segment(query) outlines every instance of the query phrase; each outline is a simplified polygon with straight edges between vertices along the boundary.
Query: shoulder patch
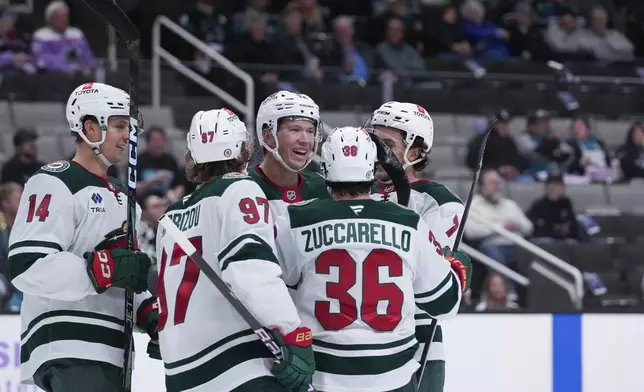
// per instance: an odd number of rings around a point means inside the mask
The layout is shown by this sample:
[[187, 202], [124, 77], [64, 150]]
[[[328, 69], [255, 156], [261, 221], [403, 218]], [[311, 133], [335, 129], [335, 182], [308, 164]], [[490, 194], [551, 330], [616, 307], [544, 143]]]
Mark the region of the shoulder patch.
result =
[[249, 178], [251, 177], [247, 174], [238, 172], [230, 172], [225, 174], [220, 178], [224, 179], [243, 178]]
[[42, 170], [49, 172], [56, 173], [62, 172], [70, 168], [71, 164], [67, 161], [58, 161], [42, 166], [41, 169]]

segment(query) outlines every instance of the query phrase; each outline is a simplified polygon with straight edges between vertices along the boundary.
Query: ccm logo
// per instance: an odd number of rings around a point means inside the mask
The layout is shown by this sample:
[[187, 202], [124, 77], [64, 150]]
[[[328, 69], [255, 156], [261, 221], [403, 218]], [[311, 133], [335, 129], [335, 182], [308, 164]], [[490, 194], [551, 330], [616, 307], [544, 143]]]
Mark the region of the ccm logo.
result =
[[297, 334], [296, 337], [296, 341], [297, 343], [307, 341], [312, 340], [312, 332], [310, 331], [306, 332], [302, 332]]
[[101, 264], [101, 272], [104, 278], [109, 279], [113, 278], [112, 277], [112, 273], [111, 268], [109, 262], [109, 256], [106, 251], [98, 251], [97, 253], [98, 259]]

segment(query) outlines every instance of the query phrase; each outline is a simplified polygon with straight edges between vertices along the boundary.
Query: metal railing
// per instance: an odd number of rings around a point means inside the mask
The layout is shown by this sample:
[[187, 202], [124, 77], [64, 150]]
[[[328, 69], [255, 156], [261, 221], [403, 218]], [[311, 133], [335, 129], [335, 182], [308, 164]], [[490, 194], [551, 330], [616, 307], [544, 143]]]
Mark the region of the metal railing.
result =
[[[161, 57], [177, 71], [201, 86], [230, 105], [237, 111], [243, 113], [246, 120], [246, 124], [249, 129], [254, 129], [255, 113], [254, 93], [255, 89], [254, 82], [251, 76], [215, 50], [199, 39], [165, 16], [158, 16], [155, 21], [153, 27], [152, 58], [152, 106], [158, 108], [161, 104]], [[171, 31], [210, 58], [221, 67], [240, 79], [244, 82], [246, 99], [243, 103], [201, 75], [185, 65], [176, 57], [162, 47], [161, 38], [161, 26]]]
[[584, 282], [582, 273], [579, 269], [521, 237], [499, 225], [486, 220], [474, 211], [470, 211], [469, 217], [483, 223], [493, 231], [499, 235], [509, 240], [515, 245], [534, 255], [539, 259], [556, 267], [560, 270], [568, 274], [572, 277], [572, 283], [562, 278], [557, 274], [550, 271], [537, 263], [533, 263], [533, 269], [559, 286], [568, 292], [574, 305], [578, 310], [582, 310], [584, 293]]

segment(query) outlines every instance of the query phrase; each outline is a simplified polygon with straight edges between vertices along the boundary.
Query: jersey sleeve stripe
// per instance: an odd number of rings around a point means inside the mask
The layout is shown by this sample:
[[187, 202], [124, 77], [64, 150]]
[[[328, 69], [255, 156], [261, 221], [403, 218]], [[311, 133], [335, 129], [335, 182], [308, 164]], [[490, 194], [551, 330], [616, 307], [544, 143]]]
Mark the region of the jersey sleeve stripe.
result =
[[17, 277], [26, 271], [38, 260], [42, 258], [47, 256], [49, 254], [43, 253], [23, 253], [19, 254], [16, 254], [9, 256], [9, 265], [11, 280]]
[[415, 294], [415, 298], [417, 302], [420, 301], [430, 301], [432, 297], [442, 290], [444, 290], [446, 285], [450, 284], [452, 274], [448, 274], [441, 283], [439, 283], [436, 287], [429, 291]]
[[21, 340], [24, 340], [30, 333], [33, 329], [47, 323], [51, 319], [59, 317], [66, 317], [70, 318], [73, 317], [78, 319], [83, 318], [87, 320], [102, 320], [108, 323], [115, 324], [122, 327], [124, 326], [124, 321], [116, 317], [98, 313], [84, 311], [70, 310], [57, 310], [43, 313], [30, 321], [25, 330], [21, 335]]
[[451, 282], [449, 286], [444, 286], [445, 289], [438, 293], [429, 300], [421, 302], [417, 299], [416, 302], [417, 306], [432, 316], [437, 316], [449, 313], [458, 303], [460, 296], [460, 291], [461, 289], [457, 279], [454, 274], [450, 274], [451, 278]]
[[[31, 247], [44, 248], [50, 249], [56, 251], [61, 251], [63, 250], [61, 245], [57, 243], [48, 241], [30, 240], [23, 240], [25, 241], [20, 241], [12, 244], [9, 249], [9, 255], [11, 255], [13, 251], [19, 248]], [[45, 252], [46, 253], [53, 253], [53, 251]], [[19, 251], [15, 253], [20, 253]]]
[[[221, 270], [224, 271], [232, 262], [252, 260], [263, 260], [278, 264], [278, 261], [271, 247], [262, 239], [256, 235], [248, 234], [240, 237], [231, 243], [231, 245], [236, 244], [231, 248], [230, 246], [222, 252], [218, 258], [221, 266]], [[223, 254], [228, 248], [229, 250], [227, 253]]]
[[254, 335], [254, 331], [250, 329], [246, 329], [230, 335], [225, 338], [220, 340], [206, 348], [191, 356], [178, 361], [166, 363], [164, 368], [168, 370], [178, 368], [196, 361], [204, 357], [213, 352], [219, 348], [237, 339], [249, 336]]
[[[428, 314], [423, 312], [422, 315], [422, 319], [418, 313], [416, 316], [416, 331], [415, 336], [419, 343], [425, 343], [429, 338], [428, 334], [428, 330], [426, 326], [430, 325], [432, 318]], [[440, 324], [439, 324], [434, 335], [432, 342], [442, 342], [442, 329]]]
[[313, 343], [315, 347], [320, 348], [326, 348], [334, 350], [349, 351], [358, 350], [356, 351], [375, 350], [380, 350], [394, 348], [403, 346], [410, 342], [414, 341], [414, 335], [410, 335], [409, 337], [388, 343], [364, 344], [353, 344], [349, 345], [345, 344], [340, 344], [323, 341], [324, 340], [314, 339]]
[[411, 346], [396, 353], [379, 355], [365, 355], [359, 351], [352, 351], [357, 356], [345, 356], [335, 355], [315, 350], [316, 371], [321, 372], [340, 375], [355, 376], [378, 375], [393, 371], [404, 366], [409, 362], [414, 360], [414, 355], [418, 347], [418, 343], [414, 340]]
[[80, 324], [72, 322], [57, 322], [39, 328], [25, 343], [21, 345], [21, 364], [29, 361], [32, 352], [39, 346], [49, 344], [55, 341], [72, 341], [77, 340], [102, 344], [117, 348], [122, 348], [125, 340], [125, 335], [123, 331], [118, 331], [110, 328], [106, 328], [98, 325]]
[[205, 362], [189, 370], [177, 374], [171, 375], [166, 370], [166, 389], [170, 392], [189, 390], [216, 378], [220, 376], [241, 364], [249, 361], [256, 360], [262, 361], [272, 358], [270, 351], [254, 336], [253, 340], [235, 345], [229, 348]]

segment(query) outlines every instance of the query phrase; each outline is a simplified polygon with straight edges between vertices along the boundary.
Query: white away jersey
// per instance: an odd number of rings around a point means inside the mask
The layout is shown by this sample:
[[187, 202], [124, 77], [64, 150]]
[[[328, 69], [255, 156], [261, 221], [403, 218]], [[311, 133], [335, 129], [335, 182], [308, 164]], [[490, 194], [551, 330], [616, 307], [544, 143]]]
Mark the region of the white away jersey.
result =
[[273, 182], [264, 174], [258, 164], [248, 170], [250, 178], [257, 183], [266, 195], [269, 201], [272, 216], [274, 221], [279, 217], [285, 214], [288, 206], [292, 204], [316, 198], [320, 199], [331, 198], [326, 186], [325, 180], [321, 175], [315, 172], [305, 170], [298, 172], [299, 181], [297, 186], [293, 188], [283, 188]]
[[[430, 240], [439, 251], [445, 246], [451, 249], [453, 247], [463, 214], [464, 210], [463, 204], [459, 197], [447, 187], [437, 182], [423, 180], [411, 183], [411, 192], [408, 207], [421, 216], [423, 220], [431, 229]], [[431, 320], [426, 313], [417, 309], [416, 318], [417, 323], [416, 336], [419, 342], [419, 349], [415, 358], [420, 361], [424, 345], [429, 338], [426, 326], [431, 324]], [[427, 357], [427, 361], [438, 360], [445, 360], [443, 341], [442, 327], [438, 325]], [[397, 202], [397, 195], [393, 186], [385, 184], [374, 186], [372, 197], [375, 200], [385, 200]]]
[[[271, 375], [272, 355], [241, 317], [197, 266], [163, 230], [159, 229], [157, 240], [157, 254], [159, 277], [157, 290], [160, 306], [159, 328], [162, 357], [165, 363], [167, 392], [188, 391], [230, 391], [247, 381], [260, 377]], [[234, 294], [266, 328], [279, 328], [285, 335], [300, 326], [301, 322], [284, 282], [280, 279], [281, 271], [275, 255], [273, 226], [266, 197], [257, 184], [243, 174], [230, 173], [201, 186], [193, 193], [170, 207], [167, 214], [229, 286]]]
[[[24, 295], [21, 311], [21, 381], [31, 384], [34, 372], [45, 362], [60, 359], [102, 361], [121, 367], [123, 363], [124, 330], [124, 290], [113, 287], [98, 295], [91, 283], [83, 254], [92, 250], [104, 240], [126, 230], [127, 210], [127, 198], [124, 187], [117, 179], [97, 177], [74, 162], [60, 161], [42, 167], [26, 184], [10, 238], [9, 259], [12, 282]], [[135, 318], [139, 303], [151, 294], [143, 293], [135, 296]], [[141, 210], [137, 209], [137, 224]]]
[[288, 215], [279, 218], [276, 225], [278, 253], [283, 266], [283, 276], [288, 286], [300, 283], [295, 295], [295, 302], [304, 325], [313, 331], [316, 366], [313, 385], [321, 391], [367, 391], [371, 392], [392, 390], [408, 384], [419, 365], [413, 357], [417, 349], [414, 315], [417, 306], [438, 319], [456, 314], [461, 296], [460, 284], [448, 261], [438, 254], [429, 240], [429, 230], [417, 213], [394, 204], [367, 200], [336, 201], [328, 199], [311, 201], [287, 207]]

